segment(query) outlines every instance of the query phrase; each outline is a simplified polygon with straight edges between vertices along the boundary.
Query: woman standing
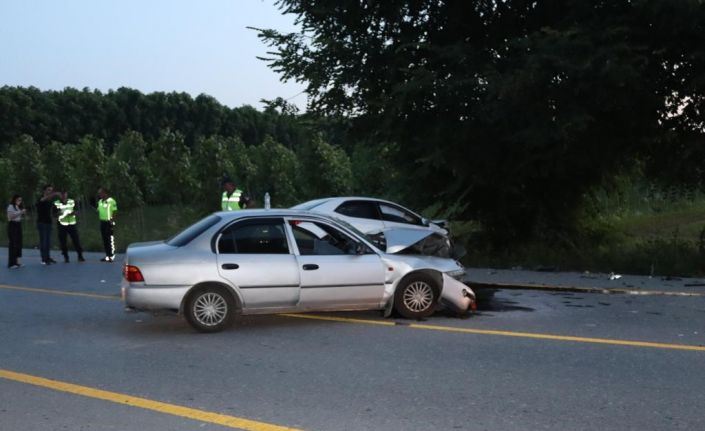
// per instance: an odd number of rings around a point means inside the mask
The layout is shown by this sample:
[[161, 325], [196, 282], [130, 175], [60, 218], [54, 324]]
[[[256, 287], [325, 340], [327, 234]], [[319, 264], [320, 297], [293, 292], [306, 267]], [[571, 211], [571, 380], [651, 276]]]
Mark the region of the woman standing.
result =
[[25, 213], [22, 202], [22, 197], [16, 194], [12, 198], [7, 208], [8, 228], [7, 230], [9, 243], [8, 257], [9, 255], [8, 268], [12, 269], [21, 267], [21, 265], [18, 260], [22, 255], [22, 229], [21, 222], [22, 218]]

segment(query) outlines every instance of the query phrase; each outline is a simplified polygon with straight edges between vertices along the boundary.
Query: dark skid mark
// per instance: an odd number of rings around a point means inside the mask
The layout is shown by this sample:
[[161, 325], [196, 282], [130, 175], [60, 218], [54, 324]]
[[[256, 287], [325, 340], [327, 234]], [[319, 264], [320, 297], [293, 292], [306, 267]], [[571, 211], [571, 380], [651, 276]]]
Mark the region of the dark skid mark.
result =
[[494, 299], [494, 300], [484, 303], [480, 303], [478, 306], [478, 311], [481, 312], [491, 311], [498, 312], [508, 312], [515, 311], [532, 312], [536, 310], [533, 308], [516, 305], [517, 303], [513, 301], [499, 300]]

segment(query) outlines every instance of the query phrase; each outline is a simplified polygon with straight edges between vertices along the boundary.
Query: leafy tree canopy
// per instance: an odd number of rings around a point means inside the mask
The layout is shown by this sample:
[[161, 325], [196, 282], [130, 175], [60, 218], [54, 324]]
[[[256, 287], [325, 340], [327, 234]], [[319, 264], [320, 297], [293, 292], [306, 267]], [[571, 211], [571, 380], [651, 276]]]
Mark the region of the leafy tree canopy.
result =
[[266, 61], [286, 80], [306, 82], [311, 111], [348, 118], [379, 142], [396, 142], [403, 181], [408, 181], [407, 196], [419, 206], [438, 200], [461, 215], [479, 218], [496, 238], [515, 239], [548, 230], [568, 229], [585, 192], [637, 159], [649, 159], [655, 173], [675, 159], [688, 166], [702, 165], [703, 159], [693, 162], [681, 157], [683, 145], [703, 145], [703, 117], [705, 106], [705, 4], [698, 0], [570, 0], [566, 1], [478, 0], [461, 2], [430, 0], [336, 0], [327, 1], [279, 0], [282, 12], [295, 15], [303, 31], [285, 34], [274, 30], [259, 30], [259, 36], [273, 49]]

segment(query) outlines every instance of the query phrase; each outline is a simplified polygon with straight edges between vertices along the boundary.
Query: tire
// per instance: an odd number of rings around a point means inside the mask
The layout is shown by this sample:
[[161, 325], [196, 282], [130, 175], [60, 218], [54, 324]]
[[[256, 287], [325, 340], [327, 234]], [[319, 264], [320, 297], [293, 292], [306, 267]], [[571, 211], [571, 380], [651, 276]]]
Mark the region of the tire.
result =
[[438, 289], [435, 282], [430, 276], [423, 274], [414, 274], [405, 277], [395, 291], [394, 306], [396, 310], [402, 317], [410, 319], [422, 319], [431, 315], [435, 310], [438, 299]]
[[218, 332], [231, 325], [234, 316], [236, 311], [235, 302], [229, 292], [225, 288], [214, 286], [209, 286], [200, 288], [190, 295], [185, 305], [184, 312], [186, 319], [191, 326], [198, 331], [207, 333]]

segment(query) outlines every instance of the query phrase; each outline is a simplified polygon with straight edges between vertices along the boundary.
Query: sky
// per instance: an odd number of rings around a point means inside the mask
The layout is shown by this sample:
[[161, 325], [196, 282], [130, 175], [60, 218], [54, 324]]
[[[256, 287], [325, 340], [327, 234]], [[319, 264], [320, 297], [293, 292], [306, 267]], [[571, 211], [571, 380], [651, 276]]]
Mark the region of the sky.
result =
[[107, 90], [128, 87], [147, 93], [158, 91], [186, 92], [194, 96], [204, 93], [214, 97], [221, 103], [230, 107], [237, 107], [247, 104], [262, 110], [260, 99], [286, 98], [303, 110], [307, 102], [302, 83], [282, 83], [277, 75], [255, 56], [266, 56], [267, 48], [247, 26], [292, 31], [296, 29], [293, 15], [282, 15], [272, 0], [0, 0], [0, 86], [34, 86], [42, 90], [60, 90], [67, 87]]

